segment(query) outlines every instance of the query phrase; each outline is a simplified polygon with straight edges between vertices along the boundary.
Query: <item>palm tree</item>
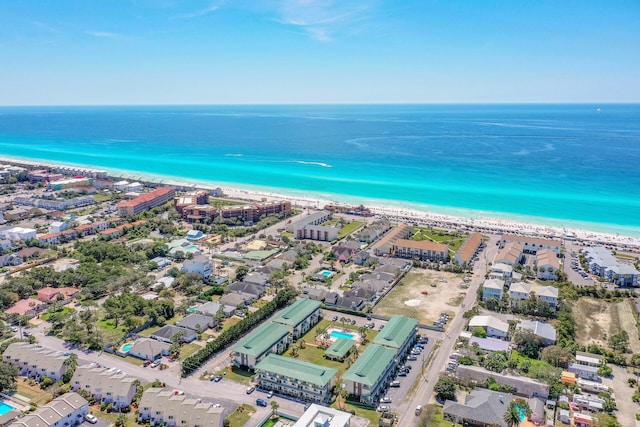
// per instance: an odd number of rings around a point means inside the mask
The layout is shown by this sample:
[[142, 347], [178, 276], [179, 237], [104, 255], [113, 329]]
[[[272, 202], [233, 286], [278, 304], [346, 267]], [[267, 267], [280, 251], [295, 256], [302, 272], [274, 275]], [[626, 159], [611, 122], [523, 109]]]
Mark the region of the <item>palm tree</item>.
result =
[[274, 417], [277, 416], [278, 408], [279, 410], [279, 405], [277, 401], [273, 400], [270, 403], [270, 404], [272, 411], [272, 415], [270, 416]]
[[520, 422], [520, 413], [518, 409], [512, 402], [507, 409], [503, 417], [504, 421], [506, 422], [509, 427], [515, 427], [519, 426]]

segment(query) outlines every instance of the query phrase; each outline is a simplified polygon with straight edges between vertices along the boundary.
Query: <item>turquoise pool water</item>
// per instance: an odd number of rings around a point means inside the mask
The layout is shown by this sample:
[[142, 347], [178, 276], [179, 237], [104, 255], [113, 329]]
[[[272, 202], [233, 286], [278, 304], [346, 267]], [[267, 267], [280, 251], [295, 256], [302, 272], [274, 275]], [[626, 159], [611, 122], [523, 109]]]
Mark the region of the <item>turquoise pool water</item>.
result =
[[11, 410], [16, 409], [16, 408], [4, 402], [0, 402], [0, 415], [1, 415], [5, 414]]
[[193, 250], [197, 249], [197, 246], [193, 245], [190, 245], [185, 248], [188, 250]]
[[526, 417], [526, 413], [525, 408], [517, 405], [515, 405], [515, 407], [517, 410], [519, 414], [519, 416], [520, 422], [524, 422]]
[[128, 343], [126, 344], [122, 347], [122, 351], [124, 352], [128, 352], [133, 345], [132, 343]]
[[327, 270], [323, 270], [318, 274], [320, 274], [325, 277], [331, 277], [335, 273]]
[[342, 332], [333, 330], [330, 334], [331, 337], [336, 339], [339, 338], [353, 339], [354, 335], [352, 334]]
[[198, 306], [194, 306], [189, 308], [186, 310], [190, 313], [191, 313], [197, 310]]

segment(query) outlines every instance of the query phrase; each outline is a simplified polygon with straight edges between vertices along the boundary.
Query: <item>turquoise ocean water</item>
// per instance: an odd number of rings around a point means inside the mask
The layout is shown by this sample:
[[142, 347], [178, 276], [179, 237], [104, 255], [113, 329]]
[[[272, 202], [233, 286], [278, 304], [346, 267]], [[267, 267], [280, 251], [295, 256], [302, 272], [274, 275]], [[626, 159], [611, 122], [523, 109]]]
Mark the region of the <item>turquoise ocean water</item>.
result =
[[205, 182], [274, 191], [339, 201], [395, 205], [469, 217], [491, 216], [546, 224], [636, 235], [640, 235], [640, 105], [363, 105], [337, 106], [319, 105], [313, 106], [19, 107], [0, 107], [0, 155], [96, 167], [148, 176], [167, 176], [190, 182]]

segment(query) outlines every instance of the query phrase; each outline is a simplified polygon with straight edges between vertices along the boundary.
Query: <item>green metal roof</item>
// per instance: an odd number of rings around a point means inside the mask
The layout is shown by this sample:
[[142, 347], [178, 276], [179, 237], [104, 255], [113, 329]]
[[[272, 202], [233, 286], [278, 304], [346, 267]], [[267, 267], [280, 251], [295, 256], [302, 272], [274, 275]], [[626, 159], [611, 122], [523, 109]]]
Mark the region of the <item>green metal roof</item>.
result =
[[338, 338], [325, 352], [325, 354], [336, 358], [343, 358], [351, 349], [355, 345], [355, 341], [351, 339], [343, 338]]
[[257, 329], [240, 342], [233, 350], [238, 353], [241, 353], [256, 357], [259, 357], [272, 347], [277, 342], [289, 334], [289, 327], [277, 323], [269, 322]]
[[411, 334], [413, 334], [417, 325], [417, 320], [403, 316], [393, 316], [388, 322], [386, 326], [380, 331], [372, 343], [388, 347], [399, 348], [403, 346], [403, 345]]
[[343, 376], [343, 380], [348, 380], [370, 386], [374, 386], [389, 364], [393, 363], [396, 352], [394, 349], [377, 345], [371, 344], [367, 348], [358, 358], [354, 364], [348, 370]]
[[264, 371], [272, 373], [316, 385], [321, 386], [327, 385], [335, 376], [337, 371], [334, 369], [306, 362], [287, 357], [276, 355], [272, 353], [256, 365], [256, 371]]
[[306, 298], [303, 298], [296, 301], [279, 315], [272, 320], [275, 322], [294, 327], [302, 322], [315, 311], [320, 308], [320, 302]]

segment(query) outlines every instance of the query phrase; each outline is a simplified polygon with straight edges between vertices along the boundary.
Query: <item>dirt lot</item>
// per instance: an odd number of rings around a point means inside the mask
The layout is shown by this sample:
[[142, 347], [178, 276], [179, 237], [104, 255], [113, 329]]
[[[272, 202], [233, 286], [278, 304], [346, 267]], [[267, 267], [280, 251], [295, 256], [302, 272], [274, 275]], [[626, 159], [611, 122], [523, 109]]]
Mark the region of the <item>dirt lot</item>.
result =
[[437, 271], [414, 268], [374, 308], [374, 314], [389, 316], [397, 314], [416, 318], [421, 323], [429, 325], [439, 317], [441, 312], [446, 311], [452, 315], [458, 312], [466, 291], [463, 287], [463, 275]]
[[606, 348], [609, 337], [623, 330], [628, 331], [630, 347], [633, 353], [640, 352], [640, 339], [639, 341], [635, 320], [633, 316], [630, 299], [618, 302], [609, 302], [588, 298], [581, 298], [574, 307], [573, 311], [574, 319], [576, 319], [576, 336], [578, 343], [585, 345], [595, 343]]

